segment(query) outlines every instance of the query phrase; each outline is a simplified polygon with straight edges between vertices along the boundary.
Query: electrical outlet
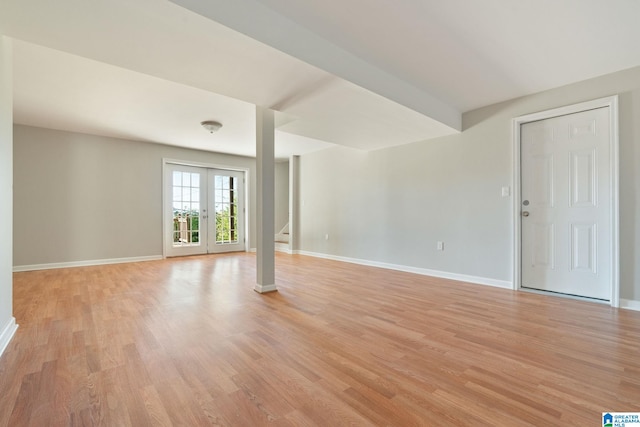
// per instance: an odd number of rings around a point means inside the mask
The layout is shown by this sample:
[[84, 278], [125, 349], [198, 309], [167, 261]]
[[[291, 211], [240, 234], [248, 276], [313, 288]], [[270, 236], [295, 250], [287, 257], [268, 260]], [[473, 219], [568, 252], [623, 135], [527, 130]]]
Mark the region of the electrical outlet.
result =
[[437, 250], [439, 251], [443, 251], [444, 249], [444, 242], [442, 241], [437, 241]]

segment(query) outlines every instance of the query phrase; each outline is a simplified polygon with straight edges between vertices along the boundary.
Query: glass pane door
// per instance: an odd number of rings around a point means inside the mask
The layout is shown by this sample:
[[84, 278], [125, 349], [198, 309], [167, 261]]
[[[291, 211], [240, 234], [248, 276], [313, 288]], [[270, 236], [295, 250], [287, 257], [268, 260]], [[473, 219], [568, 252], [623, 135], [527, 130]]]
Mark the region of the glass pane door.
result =
[[200, 254], [207, 253], [206, 190], [206, 169], [170, 164], [167, 168], [165, 183], [169, 195], [165, 204], [165, 219], [168, 223], [164, 230], [169, 234], [165, 239], [167, 256], [174, 256]]
[[209, 252], [224, 252], [245, 250], [244, 237], [244, 174], [238, 171], [220, 170], [215, 169], [209, 171], [209, 178], [210, 196], [209, 211], [215, 213], [215, 227], [210, 228], [209, 241]]
[[187, 166], [167, 163], [165, 167], [164, 238], [166, 257], [246, 250], [245, 241], [244, 172]]
[[172, 178], [173, 202], [172, 212], [173, 224], [173, 236], [172, 243], [174, 247], [187, 246], [197, 246], [201, 245], [200, 238], [200, 173], [196, 173], [180, 171], [173, 171]]

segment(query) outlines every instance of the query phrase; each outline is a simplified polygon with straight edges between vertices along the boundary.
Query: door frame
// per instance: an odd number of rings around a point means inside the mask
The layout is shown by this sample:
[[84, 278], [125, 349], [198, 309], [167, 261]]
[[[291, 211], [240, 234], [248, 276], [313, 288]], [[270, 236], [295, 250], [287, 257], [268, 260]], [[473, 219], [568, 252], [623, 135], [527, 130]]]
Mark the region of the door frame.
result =
[[165, 207], [167, 200], [172, 198], [172, 194], [169, 192], [167, 178], [166, 169], [168, 164], [203, 168], [208, 169], [218, 169], [236, 171], [244, 173], [244, 206], [245, 210], [244, 215], [244, 234], [245, 238], [244, 245], [244, 252], [248, 251], [249, 245], [250, 227], [249, 223], [250, 203], [249, 191], [250, 175], [250, 169], [243, 167], [225, 165], [199, 162], [168, 158], [162, 158], [162, 240], [162, 258], [167, 259], [167, 250], [169, 231], [167, 213]]
[[513, 164], [513, 189], [512, 213], [513, 221], [513, 290], [521, 290], [521, 241], [522, 221], [520, 213], [521, 209], [520, 201], [521, 197], [521, 125], [526, 123], [605, 107], [609, 107], [610, 133], [609, 145], [610, 149], [611, 199], [609, 205], [611, 224], [611, 231], [609, 241], [611, 273], [609, 278], [610, 286], [610, 306], [619, 307], [620, 294], [619, 251], [619, 132], [618, 109], [618, 96], [614, 95], [580, 103], [538, 112], [517, 117], [512, 120]]

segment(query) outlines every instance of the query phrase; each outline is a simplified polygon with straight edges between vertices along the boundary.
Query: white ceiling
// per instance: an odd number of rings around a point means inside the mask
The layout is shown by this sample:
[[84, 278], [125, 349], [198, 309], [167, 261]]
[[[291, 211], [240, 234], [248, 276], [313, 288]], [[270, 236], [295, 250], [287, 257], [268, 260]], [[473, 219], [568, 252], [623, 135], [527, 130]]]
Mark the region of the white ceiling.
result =
[[[20, 124], [135, 140], [159, 143], [246, 156], [255, 156], [255, 107], [251, 104], [205, 90], [166, 80], [14, 39], [14, 119]], [[332, 145], [325, 142], [277, 131], [276, 157], [285, 158], [292, 154], [301, 154]], [[207, 133], [198, 123], [211, 118], [223, 123], [223, 127], [214, 134]], [[288, 117], [282, 114], [278, 121], [284, 123]]]
[[[640, 65], [640, 24], [640, 1], [634, 0], [445, 0], [350, 0], [338, 1], [258, 0], [263, 4], [372, 64], [431, 94], [462, 112], [514, 98]], [[206, 0], [219, 5], [226, 0]]]
[[[640, 2], [633, 0], [538, 0], [534, 1], [486, 0], [479, 2], [464, 0], [345, 0], [341, 1], [255, 0], [56, 0], [0, 0], [0, 33], [14, 38], [14, 118], [17, 123], [254, 156], [254, 104], [275, 108], [277, 115], [276, 156], [281, 157], [317, 150], [335, 143], [370, 150], [459, 132], [461, 113], [478, 107], [639, 65]], [[215, 119], [225, 124], [220, 132], [210, 135], [199, 127], [200, 120]]]

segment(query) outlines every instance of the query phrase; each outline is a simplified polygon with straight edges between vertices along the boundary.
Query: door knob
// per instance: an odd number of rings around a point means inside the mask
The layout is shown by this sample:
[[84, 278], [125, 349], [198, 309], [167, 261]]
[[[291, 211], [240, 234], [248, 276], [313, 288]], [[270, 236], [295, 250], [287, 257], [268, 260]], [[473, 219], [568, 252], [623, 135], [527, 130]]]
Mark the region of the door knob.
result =
[[522, 216], [527, 217], [529, 216], [529, 212], [527, 211], [523, 211], [522, 214]]

